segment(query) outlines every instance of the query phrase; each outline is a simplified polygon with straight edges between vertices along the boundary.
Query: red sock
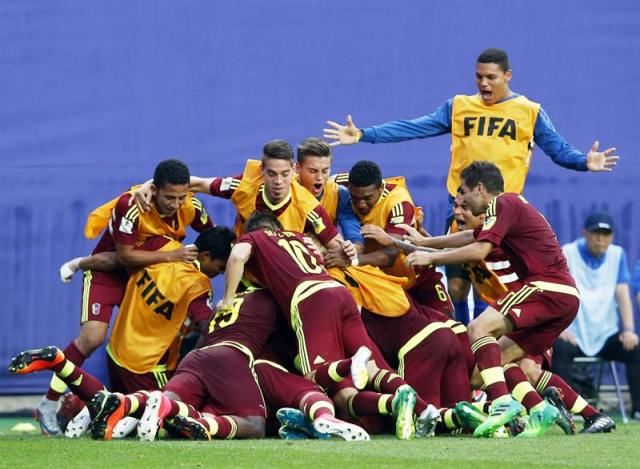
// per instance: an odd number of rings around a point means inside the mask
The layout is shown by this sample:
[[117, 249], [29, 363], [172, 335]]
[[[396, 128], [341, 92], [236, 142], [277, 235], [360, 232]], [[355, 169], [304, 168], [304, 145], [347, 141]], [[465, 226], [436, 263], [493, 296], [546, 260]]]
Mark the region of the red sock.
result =
[[371, 381], [375, 390], [385, 394], [395, 394], [396, 390], [401, 386], [407, 384], [400, 376], [388, 370], [384, 369], [380, 369], [373, 377]]
[[[74, 365], [81, 366], [87, 358], [79, 349], [76, 344], [76, 340], [72, 340], [63, 351], [64, 354], [67, 360], [70, 360]], [[58, 400], [62, 393], [55, 390], [50, 386], [45, 396], [46, 399], [53, 400]]]
[[67, 359], [52, 368], [56, 374], [69, 388], [69, 389], [81, 399], [86, 402], [90, 401], [97, 392], [106, 388], [101, 382], [91, 375], [87, 373]]
[[139, 391], [132, 394], [129, 394], [124, 397], [124, 409], [125, 415], [129, 415], [139, 419], [143, 415], [146, 403], [149, 395], [149, 391]]
[[536, 390], [540, 392], [549, 387], [555, 387], [559, 389], [564, 403], [567, 408], [571, 413], [578, 414], [585, 418], [589, 418], [598, 412], [596, 408], [592, 406], [574, 390], [559, 376], [548, 371], [545, 371], [541, 373], [536, 384]]
[[327, 396], [320, 392], [313, 392], [306, 397], [303, 404], [302, 409], [305, 414], [312, 421], [324, 415], [335, 416], [334, 406], [331, 400]]
[[488, 397], [493, 400], [509, 394], [501, 364], [501, 351], [496, 339], [493, 337], [483, 337], [475, 341], [471, 346], [479, 370], [485, 384]]
[[371, 415], [392, 415], [392, 406], [393, 394], [384, 394], [368, 391], [362, 391], [349, 398], [347, 405], [349, 413], [352, 417]]
[[351, 359], [345, 359], [325, 364], [321, 366], [314, 371], [313, 381], [324, 389], [328, 389], [333, 384], [341, 381], [350, 375], [351, 363]]
[[166, 418], [174, 417], [179, 415], [182, 416], [186, 416], [194, 418], [199, 418], [203, 415], [192, 406], [180, 401], [175, 401], [170, 399], [171, 404], [171, 408], [169, 412], [166, 416]]
[[506, 383], [515, 399], [521, 402], [528, 411], [529, 411], [535, 406], [543, 402], [543, 400], [530, 383], [524, 371], [517, 365], [513, 363], [510, 363], [503, 366]]
[[442, 408], [438, 410], [441, 417], [441, 421], [437, 423], [436, 428], [436, 433], [451, 433], [457, 430], [462, 428], [459, 422], [452, 409], [448, 408]]
[[233, 418], [228, 416], [222, 416], [222, 417], [210, 415], [208, 416], [195, 419], [205, 426], [211, 437], [217, 439], [232, 439], [237, 432], [237, 424]]

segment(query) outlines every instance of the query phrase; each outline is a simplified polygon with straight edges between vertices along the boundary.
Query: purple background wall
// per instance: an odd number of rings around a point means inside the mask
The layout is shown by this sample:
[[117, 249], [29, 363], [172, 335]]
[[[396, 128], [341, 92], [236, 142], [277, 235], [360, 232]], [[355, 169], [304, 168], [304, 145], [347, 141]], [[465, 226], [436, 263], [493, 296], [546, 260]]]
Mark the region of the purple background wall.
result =
[[[1, 219], [0, 292], [3, 302], [0, 332], [0, 393], [43, 392], [48, 374], [14, 378], [5, 371], [9, 358], [22, 349], [50, 344], [64, 345], [77, 334], [81, 279], [77, 278], [69, 285], [59, 283], [57, 269], [65, 259], [89, 252], [94, 244], [81, 236], [85, 218], [91, 209], [133, 184], [149, 178], [158, 160], [177, 156], [189, 164], [193, 174], [205, 176], [239, 174], [246, 158], [259, 155], [263, 142], [282, 137], [295, 144], [306, 136], [319, 135], [326, 119], [343, 121], [349, 112], [360, 126], [427, 114], [456, 93], [474, 93], [474, 65], [478, 52], [489, 46], [504, 47], [510, 54], [514, 75], [511, 88], [543, 104], [563, 136], [584, 151], [598, 138], [604, 146], [616, 145], [623, 158], [613, 174], [576, 173], [554, 165], [542, 152], [536, 151], [525, 195], [548, 216], [562, 243], [578, 236], [584, 216], [594, 208], [611, 210], [620, 228], [616, 240], [627, 249], [631, 263], [639, 256], [640, 204], [636, 201], [640, 118], [640, 3], [633, 0], [593, 1], [385, 1], [381, 0], [332, 2], [288, 0], [182, 1], [42, 1], [0, 2], [0, 215]], [[450, 138], [445, 137], [401, 144], [336, 148], [334, 170], [346, 170], [356, 161], [367, 157], [380, 163], [386, 175], [406, 174], [416, 201], [426, 208], [428, 229], [441, 233], [446, 205], [444, 182], [449, 159]], [[232, 222], [231, 204], [205, 197], [204, 202], [218, 223]], [[90, 359], [91, 371], [102, 368], [103, 352]]]

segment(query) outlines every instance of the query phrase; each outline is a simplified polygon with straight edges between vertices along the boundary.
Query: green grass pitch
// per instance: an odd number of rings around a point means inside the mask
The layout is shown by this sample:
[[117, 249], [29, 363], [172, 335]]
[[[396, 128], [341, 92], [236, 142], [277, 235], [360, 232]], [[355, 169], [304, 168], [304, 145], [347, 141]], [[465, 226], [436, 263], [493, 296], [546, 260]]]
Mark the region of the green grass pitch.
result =
[[379, 436], [368, 442], [348, 443], [341, 441], [301, 441], [289, 442], [275, 439], [240, 441], [193, 442], [170, 440], [142, 443], [135, 440], [99, 442], [84, 438], [77, 440], [44, 437], [37, 433], [16, 433], [9, 430], [17, 423], [30, 419], [0, 419], [0, 466], [10, 468], [72, 468], [103, 467], [113, 469], [132, 467], [152, 468], [177, 467], [312, 467], [324, 469], [339, 469], [345, 467], [363, 467], [372, 468], [395, 467], [407, 468], [411, 467], [480, 468], [504, 469], [537, 467], [554, 468], [640, 468], [640, 424], [618, 425], [618, 430], [611, 434], [566, 436], [558, 429], [553, 429], [542, 438], [535, 440], [501, 439], [480, 440], [469, 437], [441, 437], [409, 441], [399, 441], [389, 436]]

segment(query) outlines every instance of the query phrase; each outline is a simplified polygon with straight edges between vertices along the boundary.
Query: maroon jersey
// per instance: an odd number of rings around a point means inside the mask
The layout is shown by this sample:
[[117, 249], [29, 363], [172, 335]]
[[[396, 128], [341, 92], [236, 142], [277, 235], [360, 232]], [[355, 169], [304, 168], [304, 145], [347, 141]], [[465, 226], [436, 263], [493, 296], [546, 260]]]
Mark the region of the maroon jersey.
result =
[[258, 230], [244, 235], [238, 239], [236, 243], [249, 243], [252, 247], [251, 256], [245, 267], [246, 271], [255, 277], [258, 282], [270, 291], [284, 312], [288, 312], [293, 295], [298, 285], [304, 281], [333, 281], [322, 265], [320, 260], [311, 253], [305, 244], [302, 235], [295, 232], [280, 230]]
[[474, 235], [478, 241], [487, 241], [501, 248], [509, 260], [515, 272], [523, 282], [542, 281], [547, 281], [565, 284], [575, 287], [575, 283], [569, 272], [565, 258], [554, 233], [543, 215], [539, 212], [520, 195], [513, 193], [503, 193], [492, 200], [487, 210], [484, 225], [474, 231]]
[[218, 311], [211, 321], [208, 331], [203, 338], [202, 347], [226, 341], [238, 343], [248, 348], [256, 359], [260, 355], [265, 344], [277, 326], [278, 322], [281, 318], [279, 308], [269, 291], [265, 290], [250, 290], [235, 296], [232, 311]]
[[[139, 210], [135, 204], [130, 203], [131, 194], [125, 193], [120, 197], [113, 210], [109, 226], [109, 231], [113, 237], [113, 241], [120, 244], [134, 246], [138, 237], [139, 223]], [[195, 231], [200, 232], [208, 228], [213, 227], [213, 223], [199, 200], [194, 197], [192, 199], [195, 210], [194, 218], [190, 225]], [[178, 211], [172, 217], [163, 217], [163, 221], [168, 225], [178, 225]]]

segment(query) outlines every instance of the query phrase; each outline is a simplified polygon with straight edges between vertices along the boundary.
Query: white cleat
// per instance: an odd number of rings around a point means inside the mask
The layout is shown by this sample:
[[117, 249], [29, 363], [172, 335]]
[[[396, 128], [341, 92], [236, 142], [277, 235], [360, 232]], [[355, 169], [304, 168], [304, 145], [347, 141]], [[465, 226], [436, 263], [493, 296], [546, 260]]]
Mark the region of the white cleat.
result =
[[58, 401], [53, 401], [43, 398], [40, 402], [35, 410], [36, 421], [38, 420], [42, 434], [52, 436], [62, 435], [62, 432], [57, 421], [57, 415]]
[[137, 427], [137, 433], [140, 441], [154, 441], [163, 419], [168, 412], [167, 405], [169, 399], [164, 399], [161, 391], [156, 390], [149, 394], [143, 415], [140, 420]]
[[79, 268], [79, 261], [84, 257], [78, 257], [66, 262], [61, 266], [59, 270], [60, 278], [63, 283], [69, 283], [75, 273]]
[[313, 423], [314, 428], [319, 432], [340, 437], [341, 438], [346, 441], [369, 441], [370, 437], [364, 429], [356, 425], [348, 423], [328, 415], [324, 415], [316, 419]]
[[126, 437], [130, 434], [135, 430], [139, 423], [139, 419], [131, 416], [127, 416], [122, 419], [118, 421], [113, 430], [112, 438], [117, 439], [121, 439]]
[[88, 407], [85, 406], [69, 423], [65, 431], [65, 437], [70, 438], [78, 438], [84, 435], [88, 430], [92, 420], [89, 411]]
[[359, 390], [364, 389], [368, 382], [369, 376], [367, 366], [371, 356], [371, 350], [365, 346], [361, 346], [353, 356], [351, 359], [351, 376], [355, 387]]
[[436, 428], [437, 423], [441, 421], [441, 417], [439, 412], [433, 405], [429, 404], [425, 410], [417, 417], [416, 422], [416, 430], [415, 437], [430, 437], [434, 436]]

